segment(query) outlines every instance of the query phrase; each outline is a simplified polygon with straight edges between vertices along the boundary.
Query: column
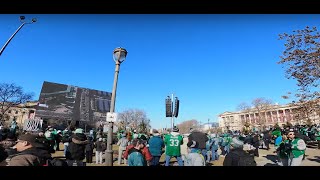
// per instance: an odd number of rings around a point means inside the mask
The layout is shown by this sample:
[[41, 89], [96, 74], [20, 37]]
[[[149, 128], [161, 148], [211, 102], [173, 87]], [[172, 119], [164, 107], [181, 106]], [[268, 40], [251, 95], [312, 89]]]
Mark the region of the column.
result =
[[280, 119], [279, 110], [276, 110], [277, 114], [277, 121], [279, 124]]
[[268, 122], [269, 124], [267, 116], [267, 111], [264, 112], [265, 118], [265, 126]]

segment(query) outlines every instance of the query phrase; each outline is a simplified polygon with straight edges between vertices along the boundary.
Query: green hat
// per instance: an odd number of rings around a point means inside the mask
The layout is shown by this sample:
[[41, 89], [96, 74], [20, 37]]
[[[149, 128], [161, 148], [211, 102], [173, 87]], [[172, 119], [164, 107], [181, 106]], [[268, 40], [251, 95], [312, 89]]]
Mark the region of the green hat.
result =
[[276, 130], [272, 132], [272, 135], [279, 136], [281, 136], [281, 132], [278, 130]]

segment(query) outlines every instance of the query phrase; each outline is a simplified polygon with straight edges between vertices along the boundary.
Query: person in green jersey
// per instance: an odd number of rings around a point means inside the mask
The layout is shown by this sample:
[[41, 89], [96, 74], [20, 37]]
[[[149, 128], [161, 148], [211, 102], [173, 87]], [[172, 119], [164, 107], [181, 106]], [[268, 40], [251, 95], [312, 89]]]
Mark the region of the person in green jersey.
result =
[[288, 165], [291, 166], [300, 166], [300, 165], [302, 161], [304, 153], [305, 155], [306, 146], [305, 142], [302, 139], [295, 137], [295, 132], [292, 130], [294, 129], [290, 129], [287, 136], [289, 138], [283, 142], [291, 144], [291, 149], [289, 155]]
[[174, 157], [177, 159], [179, 166], [183, 166], [183, 161], [181, 157], [181, 149], [180, 147], [183, 143], [183, 137], [184, 136], [180, 135], [179, 130], [177, 127], [174, 127], [172, 132], [170, 134], [166, 134], [164, 138], [164, 143], [166, 147], [166, 153], [165, 151], [166, 157], [165, 166], [169, 166], [170, 159], [173, 157]]

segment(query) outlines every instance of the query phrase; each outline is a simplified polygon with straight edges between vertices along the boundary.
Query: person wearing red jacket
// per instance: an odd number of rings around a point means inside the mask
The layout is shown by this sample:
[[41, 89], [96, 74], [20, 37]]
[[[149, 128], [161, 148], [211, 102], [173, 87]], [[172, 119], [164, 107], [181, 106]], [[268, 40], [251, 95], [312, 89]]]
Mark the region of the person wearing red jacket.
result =
[[[149, 147], [146, 147], [147, 140], [145, 136], [143, 135], [138, 139], [144, 140], [142, 141], [146, 144], [145, 145], [143, 149], [141, 149], [142, 154], [148, 163], [149, 165], [149, 163], [152, 159], [152, 156], [148, 148]], [[135, 148], [134, 147], [131, 143], [130, 145], [128, 145], [123, 155], [124, 158], [127, 159], [128, 159], [128, 153], [131, 148]]]

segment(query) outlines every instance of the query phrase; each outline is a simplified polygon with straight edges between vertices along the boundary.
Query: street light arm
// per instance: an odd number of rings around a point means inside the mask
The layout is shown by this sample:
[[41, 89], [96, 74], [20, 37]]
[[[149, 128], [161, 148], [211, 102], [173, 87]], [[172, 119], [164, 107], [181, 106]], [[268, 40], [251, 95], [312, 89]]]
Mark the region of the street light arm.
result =
[[13, 38], [19, 31], [26, 23], [27, 22], [23, 22], [19, 27], [14, 33], [15, 34], [11, 34], [13, 35], [9, 38], [0, 51], [0, 57], [1, 55], [2, 54], [4, 50], [7, 46], [9, 43]]

